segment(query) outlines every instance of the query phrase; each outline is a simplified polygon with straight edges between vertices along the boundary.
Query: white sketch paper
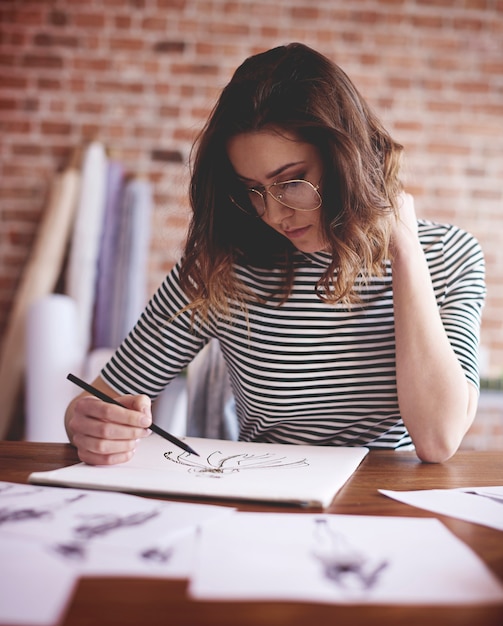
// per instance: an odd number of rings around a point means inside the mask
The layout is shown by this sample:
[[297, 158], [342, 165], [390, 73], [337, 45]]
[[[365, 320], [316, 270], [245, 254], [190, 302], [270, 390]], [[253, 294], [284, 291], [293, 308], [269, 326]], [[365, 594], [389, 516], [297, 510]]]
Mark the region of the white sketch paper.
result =
[[449, 605], [503, 602], [503, 587], [500, 582], [477, 556], [439, 521], [432, 518], [420, 518], [274, 513], [234, 513], [221, 521], [205, 525], [201, 532], [197, 563], [189, 588], [192, 597], [204, 600], [274, 600], [330, 603], [387, 604], [422, 604]]
[[384, 495], [409, 505], [424, 509], [438, 514], [450, 516], [467, 521], [480, 524], [503, 531], [503, 486], [489, 486], [487, 487], [469, 487], [454, 489], [442, 489], [403, 491], [378, 490]]
[[70, 566], [46, 551], [44, 546], [12, 536], [0, 535], [0, 623], [13, 625], [53, 626], [61, 621], [74, 590], [78, 575]]
[[43, 547], [46, 553], [71, 567], [80, 574], [97, 575], [135, 575], [165, 577], [187, 577], [192, 568], [193, 550], [190, 535], [209, 519], [229, 515], [231, 508], [199, 504], [169, 502], [122, 494], [9, 483], [0, 483], [0, 538], [14, 537]]
[[190, 455], [154, 433], [140, 441], [133, 459], [124, 464], [104, 467], [90, 466], [82, 463], [53, 471], [32, 473], [29, 478], [30, 482], [42, 484], [57, 484], [77, 487], [147, 493], [254, 500], [327, 507], [337, 492], [357, 468], [368, 452], [368, 448], [354, 447], [333, 447], [240, 442], [187, 437], [183, 439], [201, 456]]

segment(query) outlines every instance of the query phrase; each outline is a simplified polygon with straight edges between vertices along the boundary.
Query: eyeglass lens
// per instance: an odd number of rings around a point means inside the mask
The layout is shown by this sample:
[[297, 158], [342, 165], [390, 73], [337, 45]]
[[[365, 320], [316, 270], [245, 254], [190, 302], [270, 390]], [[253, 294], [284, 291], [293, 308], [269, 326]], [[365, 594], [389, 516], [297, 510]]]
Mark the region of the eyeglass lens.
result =
[[266, 194], [268, 193], [276, 200], [287, 207], [298, 210], [313, 210], [317, 208], [321, 205], [321, 199], [318, 192], [314, 186], [307, 181], [301, 180], [294, 180], [281, 183], [276, 183], [263, 190], [253, 189], [249, 189], [249, 198], [254, 208], [259, 215], [263, 215], [266, 208]]

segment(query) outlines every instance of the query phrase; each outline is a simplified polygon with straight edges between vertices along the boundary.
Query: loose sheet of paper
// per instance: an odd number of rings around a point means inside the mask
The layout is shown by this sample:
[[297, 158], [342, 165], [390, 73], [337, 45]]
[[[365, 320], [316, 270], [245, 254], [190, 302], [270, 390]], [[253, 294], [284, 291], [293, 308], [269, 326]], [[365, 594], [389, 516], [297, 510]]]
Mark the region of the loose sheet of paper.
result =
[[333, 603], [420, 604], [459, 604], [503, 602], [503, 586], [479, 558], [437, 519], [333, 515], [254, 513], [235, 513], [215, 523], [211, 522], [201, 530], [197, 564], [189, 587], [193, 598], [209, 600], [276, 600]]
[[499, 530], [503, 530], [503, 487], [499, 486], [483, 487], [405, 491], [378, 490], [384, 495], [404, 503], [439, 514], [450, 516], [467, 521], [484, 525]]
[[196, 530], [208, 520], [227, 516], [233, 512], [232, 508], [209, 505], [160, 501], [130, 495], [0, 482], [0, 623], [53, 624], [66, 605], [76, 579], [82, 575], [109, 575], [175, 578], [188, 578], [192, 572]]
[[[131, 495], [8, 483], [0, 483], [0, 530], [3, 537], [14, 536], [40, 542], [50, 552], [74, 567], [81, 573], [92, 575], [103, 575], [110, 574], [177, 577], [186, 576], [191, 570], [190, 556], [194, 552], [191, 547], [188, 552], [189, 561], [185, 562], [181, 553], [174, 559], [177, 542], [193, 532], [206, 521], [213, 518], [228, 515], [233, 509], [219, 506], [154, 500]], [[191, 546], [187, 539], [183, 545]]]
[[73, 592], [78, 576], [72, 567], [47, 552], [44, 546], [15, 537], [0, 535], [0, 623], [14, 625], [53, 626], [61, 621]]

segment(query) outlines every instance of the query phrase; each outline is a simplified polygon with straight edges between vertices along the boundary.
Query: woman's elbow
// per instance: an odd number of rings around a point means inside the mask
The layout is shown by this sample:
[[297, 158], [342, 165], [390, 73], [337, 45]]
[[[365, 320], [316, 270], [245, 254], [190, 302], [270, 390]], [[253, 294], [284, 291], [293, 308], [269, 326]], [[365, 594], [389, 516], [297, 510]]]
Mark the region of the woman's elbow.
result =
[[418, 443], [416, 441], [415, 446], [416, 454], [421, 461], [425, 463], [442, 463], [450, 459], [457, 451], [459, 449], [460, 441], [442, 440], [439, 438], [435, 438], [430, 441], [426, 441]]

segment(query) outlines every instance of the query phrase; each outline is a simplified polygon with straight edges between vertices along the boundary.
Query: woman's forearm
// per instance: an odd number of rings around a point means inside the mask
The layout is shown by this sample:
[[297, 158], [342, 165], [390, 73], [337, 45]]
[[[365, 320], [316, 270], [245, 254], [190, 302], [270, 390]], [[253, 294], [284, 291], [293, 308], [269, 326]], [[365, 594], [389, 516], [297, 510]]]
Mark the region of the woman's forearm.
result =
[[393, 263], [393, 286], [395, 319], [396, 363], [398, 398], [401, 415], [415, 445], [418, 456], [424, 461], [441, 462], [454, 454], [473, 419], [476, 409], [477, 391], [467, 380], [456, 355], [450, 344], [440, 317], [425, 256], [416, 236], [410, 230], [402, 234], [400, 245], [396, 246]]

